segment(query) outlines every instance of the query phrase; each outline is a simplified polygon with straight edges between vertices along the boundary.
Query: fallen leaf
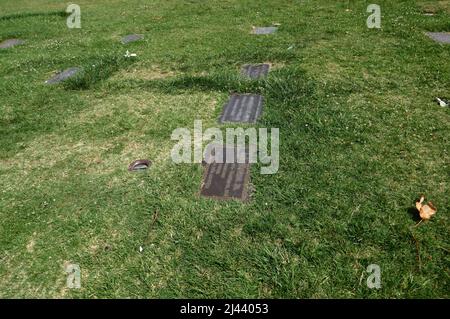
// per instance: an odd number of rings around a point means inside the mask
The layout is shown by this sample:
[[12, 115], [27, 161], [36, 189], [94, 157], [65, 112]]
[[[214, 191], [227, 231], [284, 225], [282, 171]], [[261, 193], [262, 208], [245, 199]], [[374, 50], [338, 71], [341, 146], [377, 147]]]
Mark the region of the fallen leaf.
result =
[[136, 57], [138, 55], [134, 53], [130, 53], [127, 49], [125, 56], [124, 54], [124, 57], [128, 58], [132, 57]]
[[437, 210], [434, 206], [432, 202], [431, 201], [427, 204], [429, 205], [424, 205], [420, 211], [420, 215], [422, 219], [429, 220], [432, 216], [436, 214]]
[[436, 214], [437, 210], [437, 209], [431, 201], [427, 204], [423, 205], [425, 198], [424, 196], [421, 196], [420, 200], [416, 202], [416, 207], [422, 220], [429, 220], [432, 216]]

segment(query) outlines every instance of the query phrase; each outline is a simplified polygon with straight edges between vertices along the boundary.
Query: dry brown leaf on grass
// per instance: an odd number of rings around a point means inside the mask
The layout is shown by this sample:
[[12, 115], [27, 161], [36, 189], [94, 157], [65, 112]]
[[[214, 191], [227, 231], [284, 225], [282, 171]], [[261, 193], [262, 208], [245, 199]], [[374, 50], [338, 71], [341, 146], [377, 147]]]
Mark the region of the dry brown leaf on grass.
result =
[[419, 212], [420, 218], [421, 216], [421, 221], [424, 220], [429, 220], [432, 216], [436, 214], [437, 210], [436, 208], [431, 201], [424, 205], [423, 203], [425, 199], [426, 198], [422, 195], [419, 201], [416, 201], [416, 208]]

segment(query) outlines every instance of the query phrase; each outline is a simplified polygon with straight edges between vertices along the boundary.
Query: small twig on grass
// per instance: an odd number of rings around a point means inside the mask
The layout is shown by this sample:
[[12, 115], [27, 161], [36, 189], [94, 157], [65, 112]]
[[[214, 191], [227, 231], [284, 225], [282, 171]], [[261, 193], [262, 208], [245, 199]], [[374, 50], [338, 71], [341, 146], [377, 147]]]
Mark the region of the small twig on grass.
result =
[[361, 276], [360, 275], [359, 285], [361, 285], [364, 275], [364, 271], [363, 269]]
[[152, 223], [150, 225], [148, 229], [148, 232], [145, 241], [144, 240], [144, 245], [147, 245], [149, 243], [150, 239], [150, 235], [152, 230], [154, 226], [158, 221], [158, 215], [159, 217], [158, 211], [154, 211], [152, 219]]
[[158, 219], [158, 211], [155, 211], [153, 215], [152, 225], [153, 227], [156, 223]]
[[435, 246], [438, 248], [444, 250], [448, 253], [450, 253], [450, 251], [447, 249], [438, 245], [439, 246]]

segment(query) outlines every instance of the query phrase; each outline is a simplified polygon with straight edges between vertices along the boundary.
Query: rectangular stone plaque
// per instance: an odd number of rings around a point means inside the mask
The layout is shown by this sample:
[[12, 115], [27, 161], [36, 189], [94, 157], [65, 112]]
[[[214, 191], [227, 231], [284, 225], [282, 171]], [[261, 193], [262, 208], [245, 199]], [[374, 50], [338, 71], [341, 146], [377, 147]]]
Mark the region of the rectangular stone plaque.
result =
[[76, 75], [81, 69], [77, 67], [74, 67], [67, 69], [57, 74], [53, 77], [45, 82], [47, 84], [54, 84], [59, 83], [63, 81]]
[[219, 123], [231, 122], [248, 123], [256, 123], [256, 122], [262, 114], [264, 99], [261, 95], [247, 94], [233, 94], [225, 105], [221, 115], [219, 119]]
[[440, 43], [450, 44], [450, 32], [427, 32], [426, 34], [431, 38], [436, 41]]
[[258, 35], [264, 35], [271, 34], [275, 33], [278, 29], [278, 27], [255, 27], [254, 29], [253, 27], [252, 33]]
[[25, 43], [25, 41], [18, 39], [9, 39], [0, 43], [0, 49], [5, 49], [13, 47], [17, 45], [21, 45]]
[[267, 76], [270, 68], [270, 64], [258, 64], [254, 65], [245, 65], [243, 66], [241, 71], [242, 75], [243, 75], [252, 79], [256, 79], [263, 78]]
[[[200, 191], [200, 195], [206, 197], [210, 197], [218, 199], [237, 199], [243, 201], [248, 200], [248, 187], [250, 171], [250, 164], [247, 157], [242, 163], [237, 163], [237, 154], [244, 152], [248, 156], [247, 151], [243, 148], [234, 147], [234, 159], [231, 164], [225, 160], [221, 163], [213, 162], [209, 164], [206, 164], [202, 185]], [[223, 149], [224, 160], [226, 157], [226, 153], [230, 151], [232, 147], [225, 147], [221, 146]]]
[[210, 164], [207, 164], [204, 175], [200, 195], [207, 197], [211, 197], [219, 199], [238, 199], [244, 201], [248, 200], [248, 187], [250, 164], [246, 163], [214, 163]]
[[123, 44], [125, 44], [141, 40], [145, 37], [141, 34], [129, 34], [131, 35], [124, 36], [121, 41], [122, 41]]

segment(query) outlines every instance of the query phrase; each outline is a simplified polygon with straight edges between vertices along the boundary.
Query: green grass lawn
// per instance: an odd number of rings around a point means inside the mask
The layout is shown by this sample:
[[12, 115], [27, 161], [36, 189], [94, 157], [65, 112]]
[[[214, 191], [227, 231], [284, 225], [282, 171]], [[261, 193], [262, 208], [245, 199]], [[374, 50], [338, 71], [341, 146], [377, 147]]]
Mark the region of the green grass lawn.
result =
[[[76, 0], [81, 9], [82, 29], [67, 29], [64, 11], [69, 2], [52, 0], [0, 0], [0, 40], [18, 37], [27, 43], [0, 52], [0, 297], [65, 298], [234, 298], [449, 298], [450, 125], [450, 108], [442, 108], [433, 101], [436, 96], [450, 98], [450, 45], [436, 44], [423, 33], [427, 31], [450, 31], [450, 1], [377, 1], [382, 10], [382, 29], [367, 29], [367, 7], [372, 2], [315, 0], [150, 0]], [[204, 127], [214, 127], [230, 92], [259, 93], [265, 96], [264, 114], [256, 127], [280, 128], [280, 170], [274, 175], [259, 175], [259, 163], [251, 168], [252, 199], [247, 203], [212, 200], [198, 197], [203, 169], [199, 164], [174, 164], [170, 158], [172, 130], [181, 127], [193, 128], [194, 120], [202, 120]], [[241, 64], [269, 62], [274, 65], [267, 79], [252, 83], [238, 77]], [[413, 202], [422, 193], [439, 208], [435, 218], [419, 225]], [[77, 78], [56, 86], [43, 85], [56, 71], [76, 65], [86, 70]], [[65, 266], [71, 262], [81, 267], [81, 289], [67, 289]], [[366, 267], [377, 263], [381, 268], [382, 289], [368, 289]], [[142, 157], [154, 161], [150, 170], [142, 173], [128, 173], [127, 164]], [[275, 36], [251, 36], [252, 26], [266, 26], [281, 23]], [[144, 34], [145, 40], [122, 46], [120, 37], [132, 33]], [[125, 50], [138, 54], [136, 59], [124, 59]], [[423, 9], [435, 11], [435, 16], [422, 16]]]

